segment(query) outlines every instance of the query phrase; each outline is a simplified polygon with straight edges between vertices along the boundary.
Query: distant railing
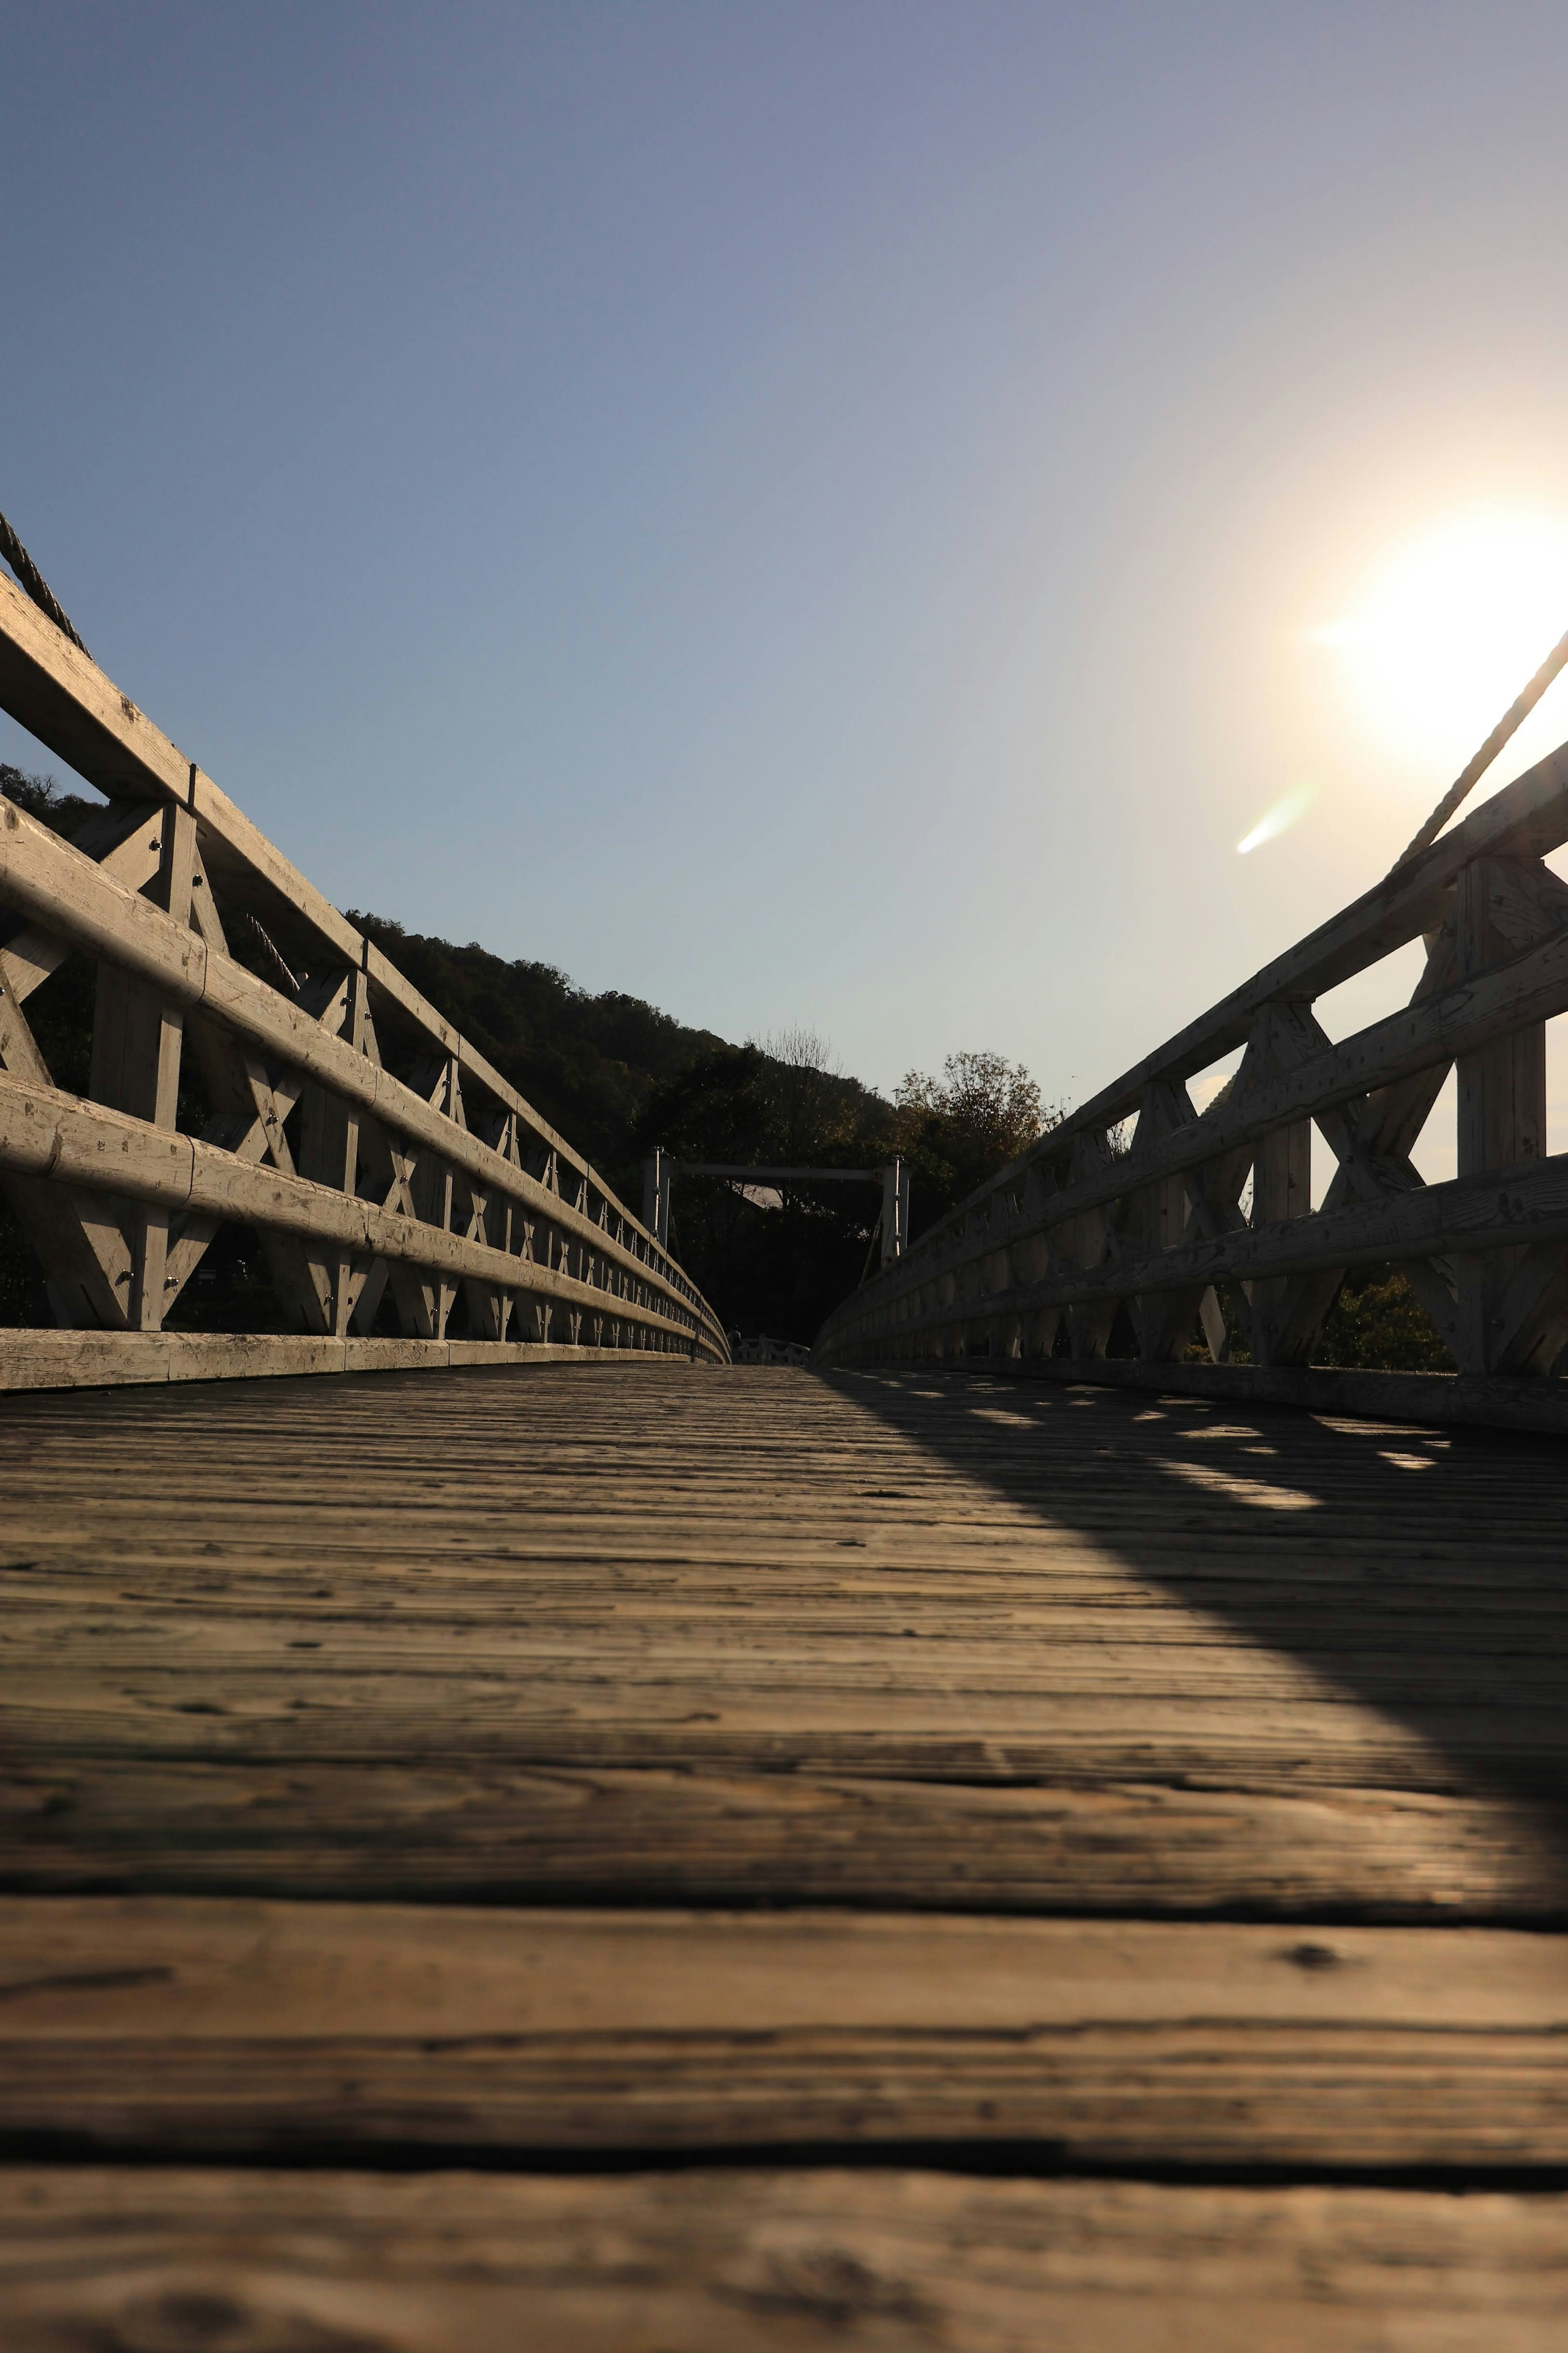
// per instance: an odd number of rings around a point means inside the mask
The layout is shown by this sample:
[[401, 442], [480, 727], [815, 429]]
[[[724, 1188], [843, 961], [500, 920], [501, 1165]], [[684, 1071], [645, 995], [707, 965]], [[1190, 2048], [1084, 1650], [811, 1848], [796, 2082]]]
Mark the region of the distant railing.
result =
[[812, 1352], [809, 1347], [798, 1343], [775, 1341], [765, 1333], [748, 1339], [737, 1333], [730, 1335], [732, 1359], [736, 1364], [784, 1366], [795, 1369], [805, 1369], [810, 1365]]
[[[1568, 1008], [1568, 889], [1541, 860], [1568, 839], [1568, 746], [1562, 747], [1048, 1133], [842, 1305], [826, 1323], [813, 1356], [826, 1366], [935, 1359], [1077, 1378], [1435, 1413], [1448, 1418], [1568, 1427], [1568, 1386], [1557, 1377], [1568, 1349], [1568, 1155], [1546, 1153], [1545, 1022]], [[1384, 1261], [1401, 1266], [1455, 1364], [1455, 1376], [1360, 1375], [1312, 1367], [1312, 1355], [1347, 1270]], [[1408, 1007], [1335, 1044], [1314, 1018], [1313, 1000], [1418, 938], [1426, 941], [1426, 967]], [[1409, 1157], [1450, 1071], [1458, 1068], [1458, 1177], [1426, 1185]], [[1241, 1049], [1237, 1073], [1200, 1114], [1186, 1082]], [[1320, 1207], [1311, 1207], [1311, 1131], [1315, 1123], [1337, 1165]], [[1137, 1353], [1108, 1355], [1123, 1302]]]
[[785, 1188], [848, 1183], [876, 1185], [883, 1198], [871, 1240], [880, 1241], [880, 1262], [885, 1266], [902, 1256], [907, 1241], [910, 1208], [910, 1171], [899, 1155], [876, 1167], [849, 1169], [837, 1167], [705, 1162], [680, 1159], [658, 1147], [644, 1163], [644, 1223], [663, 1244], [668, 1238], [675, 1174], [724, 1180], [752, 1198], [751, 1188], [782, 1193]]
[[[0, 1185], [41, 1261], [57, 1332], [0, 1331], [0, 1383], [363, 1366], [654, 1354], [728, 1361], [724, 1332], [694, 1284], [616, 1196], [501, 1076], [142, 713], [47, 613], [0, 575], [0, 706], [110, 799], [68, 844], [10, 801], [0, 799]], [[260, 1237], [277, 1300], [299, 1339], [168, 1334], [167, 1318], [226, 1220], [252, 1226]], [[75, 952], [98, 965], [90, 1078], [85, 1097], [57, 1087], [24, 1010], [32, 992]], [[182, 1067], [195, 1072], [213, 1115], [198, 1135], [175, 1126]], [[259, 942], [266, 978], [231, 954], [230, 934]], [[388, 1291], [400, 1336], [368, 1337]], [[451, 1340], [447, 1322], [462, 1298], [468, 1335]]]

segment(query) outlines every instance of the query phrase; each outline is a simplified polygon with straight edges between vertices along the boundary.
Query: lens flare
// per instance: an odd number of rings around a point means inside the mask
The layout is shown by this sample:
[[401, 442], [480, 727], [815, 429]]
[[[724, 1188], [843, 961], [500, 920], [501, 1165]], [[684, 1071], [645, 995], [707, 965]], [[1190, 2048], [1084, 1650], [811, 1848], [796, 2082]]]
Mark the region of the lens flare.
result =
[[1314, 798], [1313, 787], [1304, 786], [1291, 791], [1271, 807], [1247, 835], [1237, 845], [1237, 854], [1245, 855], [1274, 839], [1290, 828], [1303, 816]]
[[1347, 686], [1370, 726], [1394, 751], [1457, 768], [1485, 737], [1568, 625], [1568, 517], [1486, 504], [1459, 511], [1397, 551], [1363, 586], [1349, 612], [1309, 635], [1337, 657]]

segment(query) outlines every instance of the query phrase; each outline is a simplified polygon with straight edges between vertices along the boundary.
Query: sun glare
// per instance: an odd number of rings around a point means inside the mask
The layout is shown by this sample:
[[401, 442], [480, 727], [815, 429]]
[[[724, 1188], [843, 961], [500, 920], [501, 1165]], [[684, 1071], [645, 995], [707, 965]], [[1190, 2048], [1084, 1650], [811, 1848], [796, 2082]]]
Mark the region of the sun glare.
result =
[[1568, 519], [1532, 512], [1491, 507], [1466, 510], [1406, 546], [1373, 577], [1347, 617], [1310, 632], [1315, 642], [1335, 650], [1343, 661], [1347, 681], [1371, 725], [1398, 752], [1458, 770], [1476, 750], [1568, 627]]
[[1310, 805], [1314, 796], [1311, 787], [1300, 787], [1289, 793], [1272, 806], [1237, 845], [1237, 854], [1247, 855], [1276, 839], [1295, 824]]

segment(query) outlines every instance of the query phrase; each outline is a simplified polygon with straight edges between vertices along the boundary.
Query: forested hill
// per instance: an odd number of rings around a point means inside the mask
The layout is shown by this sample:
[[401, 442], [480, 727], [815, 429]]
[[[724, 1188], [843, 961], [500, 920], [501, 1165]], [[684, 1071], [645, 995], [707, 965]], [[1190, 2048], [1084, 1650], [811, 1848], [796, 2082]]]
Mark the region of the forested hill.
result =
[[390, 920], [351, 909], [347, 914], [570, 1143], [607, 1176], [623, 1174], [630, 1140], [654, 1087], [722, 1050], [726, 1042], [712, 1031], [686, 1026], [644, 1000], [616, 990], [590, 994], [552, 965], [523, 959], [506, 960], [473, 942], [463, 946], [410, 932]]

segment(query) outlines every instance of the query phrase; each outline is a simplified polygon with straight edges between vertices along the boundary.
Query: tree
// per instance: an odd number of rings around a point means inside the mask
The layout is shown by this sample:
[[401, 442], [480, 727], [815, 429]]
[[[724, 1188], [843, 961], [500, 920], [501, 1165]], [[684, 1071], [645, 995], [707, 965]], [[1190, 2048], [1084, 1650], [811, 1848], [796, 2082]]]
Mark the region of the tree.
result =
[[753, 1050], [761, 1055], [760, 1078], [769, 1131], [768, 1155], [782, 1165], [831, 1165], [836, 1149], [853, 1141], [860, 1126], [867, 1091], [843, 1076], [828, 1041], [811, 1029], [796, 1024], [764, 1038]]
[[[756, 1166], [875, 1167], [889, 1156], [891, 1112], [887, 1103], [835, 1068], [827, 1043], [809, 1030], [796, 1029], [741, 1048], [721, 1048], [653, 1089], [636, 1132], [643, 1152], [659, 1145], [679, 1159]], [[678, 1175], [674, 1182], [671, 1246], [731, 1329], [809, 1343], [829, 1311], [854, 1289], [867, 1263], [880, 1198], [871, 1187], [840, 1184], [785, 1186], [776, 1208], [743, 1198], [734, 1181]]]
[[1060, 1123], [1062, 1108], [1044, 1105], [1039, 1087], [1026, 1068], [995, 1052], [982, 1050], [950, 1054], [940, 1078], [910, 1071], [897, 1090], [894, 1145], [911, 1165], [911, 1228], [918, 1235], [1027, 1148], [1045, 1130]]

